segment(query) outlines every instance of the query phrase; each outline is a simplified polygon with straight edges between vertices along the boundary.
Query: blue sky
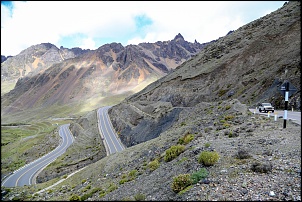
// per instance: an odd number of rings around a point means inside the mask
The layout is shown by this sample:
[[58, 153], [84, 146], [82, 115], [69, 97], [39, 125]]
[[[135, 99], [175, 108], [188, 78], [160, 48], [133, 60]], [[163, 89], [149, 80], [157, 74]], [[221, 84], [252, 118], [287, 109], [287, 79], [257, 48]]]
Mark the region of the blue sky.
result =
[[78, 47], [93, 50], [107, 43], [118, 42], [125, 46], [131, 44], [137, 44], [143, 42], [148, 42], [153, 43], [157, 41], [164, 41], [171, 40], [180, 32], [186, 41], [193, 42], [196, 40], [200, 43], [205, 43], [225, 35], [231, 30], [235, 30], [244, 25], [282, 7], [286, 1], [71, 1], [1, 1], [1, 55], [17, 55], [23, 50], [33, 45], [44, 43], [52, 43], [58, 47], [62, 46], [68, 48]]

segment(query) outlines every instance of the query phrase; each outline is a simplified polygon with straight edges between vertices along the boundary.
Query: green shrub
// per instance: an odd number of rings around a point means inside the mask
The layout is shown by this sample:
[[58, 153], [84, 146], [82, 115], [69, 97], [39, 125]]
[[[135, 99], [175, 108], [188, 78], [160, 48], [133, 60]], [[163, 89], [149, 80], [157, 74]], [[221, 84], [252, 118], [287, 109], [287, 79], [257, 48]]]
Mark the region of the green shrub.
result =
[[226, 128], [228, 128], [232, 126], [228, 123], [224, 123], [223, 126], [224, 130]]
[[167, 162], [173, 160], [175, 158], [185, 150], [185, 146], [181, 145], [175, 145], [171, 146], [168, 150], [167, 148], [166, 153], [164, 159]]
[[92, 193], [87, 193], [82, 196], [80, 198], [81, 201], [84, 201], [92, 196]]
[[218, 160], [219, 159], [219, 155], [216, 151], [210, 152], [212, 151], [202, 151], [198, 158], [198, 162], [204, 164], [206, 166], [211, 166], [215, 164]]
[[107, 192], [111, 192], [115, 190], [116, 188], [117, 190], [117, 186], [113, 183], [111, 183], [108, 187], [108, 188]]
[[159, 166], [159, 161], [156, 159], [152, 161], [148, 164], [149, 169], [152, 171], [156, 170]]
[[80, 196], [79, 196], [75, 194], [73, 194], [69, 199], [69, 201], [80, 201], [81, 200]]
[[231, 108], [230, 104], [229, 106], [228, 104], [225, 108], [225, 110], [227, 110]]
[[100, 199], [101, 198], [103, 197], [108, 193], [106, 191], [102, 190], [101, 190], [99, 194]]
[[184, 145], [189, 143], [190, 142], [194, 139], [194, 135], [192, 134], [186, 134], [184, 137], [180, 138], [179, 137], [178, 144], [184, 144]]
[[220, 89], [218, 93], [219, 97], [220, 97], [224, 95], [228, 90], [224, 89], [221, 89], [221, 91]]
[[136, 201], [144, 201], [146, 198], [147, 197], [143, 194], [139, 193], [135, 195], [134, 198]]
[[205, 168], [201, 168], [200, 170], [191, 174], [191, 178], [194, 185], [195, 184], [199, 182], [199, 181], [207, 177], [208, 176], [208, 172]]
[[128, 175], [129, 179], [129, 181], [134, 180], [136, 178], [138, 171], [136, 170], [131, 170]]
[[228, 121], [229, 120], [230, 120], [234, 119], [234, 115], [227, 115], [223, 118]]
[[119, 182], [119, 184], [124, 184], [126, 182], [134, 180], [136, 178], [138, 171], [136, 170], [132, 170], [127, 174], [129, 175], [124, 174], [123, 173], [122, 178]]
[[123, 183], [130, 181], [126, 178], [124, 178], [120, 180], [119, 183], [120, 184], [125, 184]]
[[192, 180], [190, 174], [181, 174], [173, 178], [172, 186], [171, 187], [173, 191], [177, 193], [183, 190], [192, 184]]
[[208, 142], [206, 143], [205, 144], [206, 149], [207, 148], [210, 147], [211, 144]]

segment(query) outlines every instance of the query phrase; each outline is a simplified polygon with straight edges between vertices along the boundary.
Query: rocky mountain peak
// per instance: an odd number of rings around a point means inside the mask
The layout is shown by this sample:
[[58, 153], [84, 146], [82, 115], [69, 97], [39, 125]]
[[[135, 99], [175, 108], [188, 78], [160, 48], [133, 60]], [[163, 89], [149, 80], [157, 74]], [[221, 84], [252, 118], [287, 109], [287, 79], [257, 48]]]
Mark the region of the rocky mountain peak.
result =
[[180, 40], [184, 40], [184, 38], [180, 33], [178, 34], [177, 34], [173, 40], [175, 41]]

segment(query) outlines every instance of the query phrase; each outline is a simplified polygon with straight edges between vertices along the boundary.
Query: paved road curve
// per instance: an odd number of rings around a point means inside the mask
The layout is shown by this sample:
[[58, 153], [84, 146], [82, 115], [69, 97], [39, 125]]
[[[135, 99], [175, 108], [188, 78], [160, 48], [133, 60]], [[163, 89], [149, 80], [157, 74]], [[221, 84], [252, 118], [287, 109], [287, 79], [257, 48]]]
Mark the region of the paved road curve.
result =
[[38, 159], [32, 162], [13, 172], [13, 174], [9, 176], [3, 181], [2, 186], [8, 187], [21, 186], [35, 184], [36, 177], [39, 172], [52, 162], [58, 157], [64, 153], [69, 146], [73, 143], [74, 139], [69, 129], [69, 124], [67, 124], [60, 126], [59, 133], [59, 134], [62, 139], [60, 145], [55, 149], [49, 153]]
[[[291, 111], [292, 110], [287, 110], [287, 120], [292, 120], [292, 121], [301, 125], [301, 112]], [[275, 114], [276, 112], [277, 116], [277, 117], [284, 116], [284, 110], [275, 110], [275, 112], [274, 113], [270, 113], [270, 117], [271, 116], [273, 117]], [[257, 114], [266, 115], [267, 117], [268, 113], [260, 113], [258, 109], [249, 109], [250, 111], [254, 113], [255, 112]]]
[[122, 151], [124, 148], [124, 147], [118, 138], [116, 134], [113, 129], [111, 122], [108, 115], [108, 109], [112, 107], [111, 106], [107, 106], [105, 107], [99, 108], [97, 112], [98, 120], [98, 124], [100, 133], [102, 137], [105, 141], [105, 146], [107, 151], [107, 155]]

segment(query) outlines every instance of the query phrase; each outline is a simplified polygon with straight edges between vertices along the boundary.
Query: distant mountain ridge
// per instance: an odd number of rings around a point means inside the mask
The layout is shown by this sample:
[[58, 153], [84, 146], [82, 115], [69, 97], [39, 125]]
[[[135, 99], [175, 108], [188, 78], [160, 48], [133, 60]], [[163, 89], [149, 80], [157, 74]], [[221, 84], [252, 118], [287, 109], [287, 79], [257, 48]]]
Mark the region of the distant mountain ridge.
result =
[[7, 57], [3, 56], [4, 61], [1, 64], [1, 73], [2, 75], [1, 80], [7, 80], [18, 79], [24, 76], [32, 76], [38, 74], [42, 70], [47, 68], [53, 64], [61, 62], [67, 59], [76, 57], [91, 50], [83, 50], [80, 48], [74, 48], [70, 49], [62, 47], [58, 48], [54, 45], [50, 43], [42, 43], [40, 44], [31, 46], [28, 48], [22, 51], [16, 56], [11, 56]]
[[185, 41], [182, 35], [178, 33], [173, 40], [165, 41], [159, 41], [155, 43], [141, 43], [137, 45], [132, 45], [122, 46], [122, 44], [116, 42], [104, 45], [95, 50], [83, 50], [79, 48], [67, 49], [62, 47], [59, 49], [54, 45], [49, 43], [45, 43], [33, 46], [23, 51], [18, 55], [8, 59], [1, 64], [2, 80], [8, 79], [19, 78], [14, 89], [2, 97], [2, 105], [3, 113], [6, 113], [31, 108], [51, 105], [57, 103], [61, 105], [72, 102], [78, 102], [97, 97], [107, 97], [111, 95], [116, 95], [129, 92], [134, 92], [150, 83], [167, 74], [181, 64], [202, 50], [208, 43], [201, 44], [196, 41], [193, 43]]

